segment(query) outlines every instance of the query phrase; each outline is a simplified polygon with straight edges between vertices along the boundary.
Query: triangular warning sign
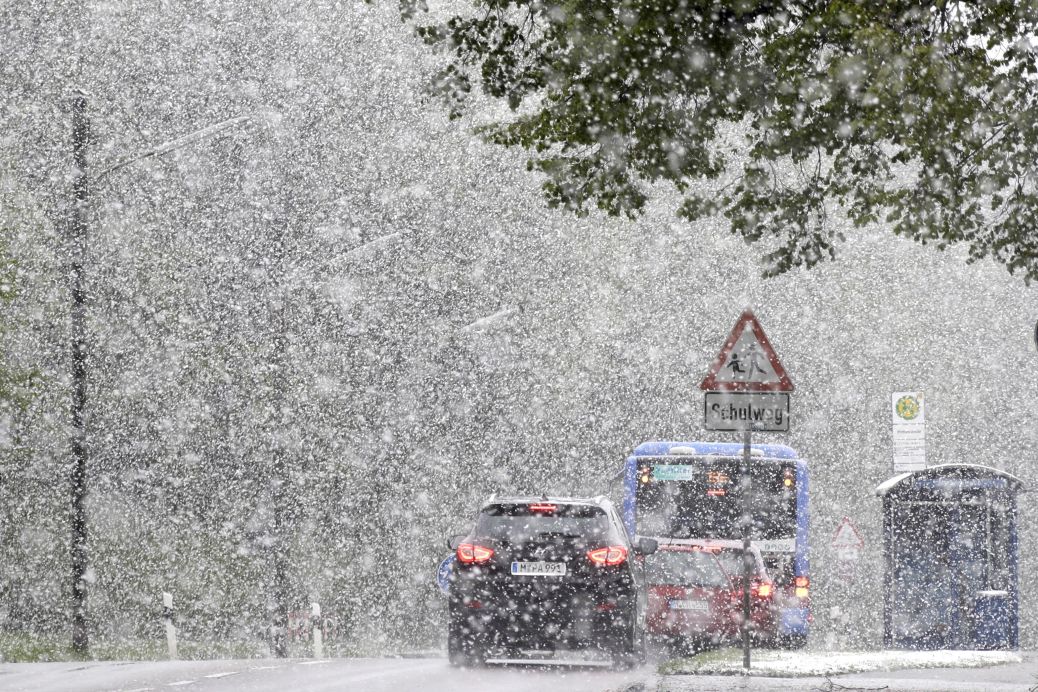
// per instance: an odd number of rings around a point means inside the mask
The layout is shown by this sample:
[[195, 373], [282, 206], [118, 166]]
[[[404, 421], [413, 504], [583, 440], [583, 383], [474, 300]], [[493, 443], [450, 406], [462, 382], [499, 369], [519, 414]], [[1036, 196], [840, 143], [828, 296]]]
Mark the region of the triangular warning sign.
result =
[[701, 389], [711, 391], [762, 392], [792, 392], [794, 387], [768, 340], [760, 324], [751, 310], [746, 309], [740, 316], [705, 378], [700, 384]]
[[859, 549], [864, 546], [864, 542], [860, 535], [848, 517], [843, 517], [842, 521], [834, 535], [831, 545], [835, 548], [848, 548]]

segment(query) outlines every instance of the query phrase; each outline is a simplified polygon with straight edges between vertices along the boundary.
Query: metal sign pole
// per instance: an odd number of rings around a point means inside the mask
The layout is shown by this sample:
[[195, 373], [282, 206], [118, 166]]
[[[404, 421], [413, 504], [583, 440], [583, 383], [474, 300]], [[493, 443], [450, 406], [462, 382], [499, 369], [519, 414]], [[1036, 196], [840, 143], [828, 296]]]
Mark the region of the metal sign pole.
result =
[[751, 511], [749, 497], [752, 484], [752, 478], [750, 472], [751, 429], [749, 425], [744, 431], [744, 445], [740, 484], [740, 508], [741, 512], [740, 523], [743, 546], [743, 587], [742, 600], [743, 620], [742, 624], [743, 666], [747, 672], [750, 668], [750, 657], [751, 603], [750, 592], [752, 576], [753, 558], [751, 551], [750, 529], [751, 525]]
[[789, 431], [789, 396], [794, 386], [752, 311], [748, 308], [743, 311], [699, 387], [704, 392], [704, 427], [709, 430], [740, 431], [744, 434], [744, 447], [740, 475], [739, 503], [741, 514], [739, 524], [743, 545], [742, 606], [742, 633], [745, 673], [750, 669], [751, 629], [751, 585], [755, 571], [755, 560], [751, 548], [752, 513], [751, 500], [752, 479], [751, 466], [751, 431]]

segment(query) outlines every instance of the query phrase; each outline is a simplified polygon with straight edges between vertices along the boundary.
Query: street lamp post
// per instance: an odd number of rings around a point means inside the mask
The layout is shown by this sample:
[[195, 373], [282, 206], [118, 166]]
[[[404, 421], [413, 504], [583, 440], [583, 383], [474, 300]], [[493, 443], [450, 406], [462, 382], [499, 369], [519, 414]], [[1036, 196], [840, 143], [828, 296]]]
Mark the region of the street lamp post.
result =
[[70, 547], [71, 587], [71, 644], [74, 652], [85, 656], [89, 647], [87, 620], [88, 553], [87, 549], [88, 527], [86, 508], [89, 452], [86, 437], [87, 411], [87, 363], [88, 355], [85, 265], [88, 245], [88, 218], [90, 198], [90, 183], [98, 181], [110, 172], [144, 159], [163, 155], [188, 144], [206, 139], [224, 130], [249, 121], [249, 116], [232, 118], [196, 131], [113, 164], [91, 178], [88, 168], [87, 150], [90, 142], [90, 122], [87, 114], [88, 94], [77, 89], [71, 98], [73, 174], [71, 211], [68, 220], [68, 234], [70, 287], [71, 373], [72, 385], [70, 409], [71, 428], [70, 439], [71, 462], [69, 472], [71, 543]]
[[72, 396], [70, 414], [72, 426], [70, 446], [72, 456], [70, 473], [71, 525], [71, 587], [72, 647], [75, 652], [85, 654], [88, 649], [88, 635], [86, 623], [87, 597], [87, 532], [86, 509], [87, 452], [85, 426], [87, 345], [85, 331], [86, 312], [84, 282], [84, 265], [87, 241], [87, 210], [89, 195], [89, 183], [86, 153], [90, 135], [89, 121], [86, 114], [87, 98], [85, 93], [77, 91], [72, 100], [73, 131], [72, 140], [74, 171], [72, 184], [73, 196], [72, 212], [69, 226], [71, 311], [70, 315]]

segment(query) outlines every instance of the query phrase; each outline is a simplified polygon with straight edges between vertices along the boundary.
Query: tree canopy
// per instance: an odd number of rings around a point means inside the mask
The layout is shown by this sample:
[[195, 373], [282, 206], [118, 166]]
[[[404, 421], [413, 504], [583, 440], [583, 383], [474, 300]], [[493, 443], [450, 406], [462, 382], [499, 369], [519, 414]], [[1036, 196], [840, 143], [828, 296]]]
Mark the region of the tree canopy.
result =
[[509, 105], [513, 114], [478, 128], [491, 141], [528, 150], [528, 168], [544, 173], [543, 188], [549, 203], [583, 215], [596, 206], [612, 215], [638, 216], [649, 200], [671, 186], [681, 194], [677, 214], [690, 221], [720, 213], [747, 242], [764, 241], [767, 275], [833, 258], [845, 228], [878, 224], [923, 243], [966, 243], [970, 260], [992, 257], [1028, 282], [1038, 276], [1038, 77], [1037, 0], [977, 0], [972, 2], [883, 0], [865, 3], [845, 0], [477, 0], [474, 10], [436, 21], [412, 0], [403, 0], [402, 13], [427, 43], [444, 48], [449, 60], [429, 87], [446, 100], [451, 117], [459, 117], [474, 86]]

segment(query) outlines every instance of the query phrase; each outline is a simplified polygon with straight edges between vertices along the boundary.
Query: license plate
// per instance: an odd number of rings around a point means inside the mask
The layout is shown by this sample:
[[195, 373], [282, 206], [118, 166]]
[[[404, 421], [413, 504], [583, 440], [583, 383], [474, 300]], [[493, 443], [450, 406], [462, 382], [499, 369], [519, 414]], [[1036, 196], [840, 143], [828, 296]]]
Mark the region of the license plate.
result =
[[702, 612], [706, 612], [708, 609], [708, 602], [701, 600], [672, 600], [668, 603], [671, 610], [680, 610]]
[[566, 575], [566, 564], [562, 562], [549, 562], [538, 561], [534, 562], [511, 562], [511, 574], [523, 576], [562, 576]]

